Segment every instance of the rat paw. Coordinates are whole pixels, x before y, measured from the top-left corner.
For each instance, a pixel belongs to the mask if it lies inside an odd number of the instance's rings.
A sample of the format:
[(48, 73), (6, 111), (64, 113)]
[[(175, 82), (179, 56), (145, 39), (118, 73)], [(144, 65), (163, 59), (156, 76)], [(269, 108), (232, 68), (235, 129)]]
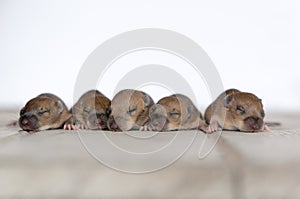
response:
[(145, 125), (145, 126), (140, 127), (140, 131), (152, 131), (152, 128), (149, 126)]
[(86, 125), (80, 124), (65, 124), (63, 128), (65, 130), (79, 130), (88, 129)]
[(264, 125), (262, 130), (266, 132), (270, 131), (270, 128), (266, 125)]
[(64, 124), (63, 129), (66, 130), (75, 130), (74, 127), (76, 127), (72, 124)]
[(207, 125), (209, 126), (205, 126), (201, 128), (201, 126), (199, 126), (199, 129), (203, 131), (208, 134), (210, 134), (214, 132), (222, 130), (217, 123), (213, 123), (211, 124)]

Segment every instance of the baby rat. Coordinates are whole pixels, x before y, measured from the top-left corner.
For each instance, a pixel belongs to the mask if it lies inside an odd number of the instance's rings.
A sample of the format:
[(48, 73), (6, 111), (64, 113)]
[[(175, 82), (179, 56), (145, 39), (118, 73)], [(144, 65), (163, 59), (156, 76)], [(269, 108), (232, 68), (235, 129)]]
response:
[(206, 131), (207, 125), (203, 119), (202, 115), (192, 102), (187, 96), (180, 94), (175, 94), (170, 96), (162, 98), (154, 105), (150, 109), (150, 114), (149, 112), (150, 121), (148, 125), (141, 128), (141, 130), (164, 131), (180, 130), (199, 129)]
[(247, 132), (256, 132), (265, 130), (269, 130), (268, 129), (264, 122), (265, 113), (263, 107), (262, 100), (258, 98), (258, 97), (251, 93), (242, 92), (236, 89), (229, 89), (224, 92), (206, 109), (205, 114), (205, 119), (208, 125), (209, 123), (208, 133), (223, 129), (226, 130), (235, 130)]
[(90, 129), (94, 130), (98, 129), (103, 130), (107, 129), (108, 112), (110, 104), (111, 101), (105, 96), (100, 92), (97, 90), (90, 90), (81, 96), (74, 106), (72, 107), (70, 111), (72, 114), (72, 118), (65, 123), (64, 129), (68, 130), (81, 129)]
[(36, 132), (40, 130), (53, 129), (61, 128), (66, 120), (67, 120), (72, 116), (68, 111), (67, 107), (63, 101), (58, 97), (52, 94), (48, 93), (44, 93), (32, 99), (26, 103), (25, 107), (21, 109), (20, 113), (20, 117), (18, 122), (20, 127), (24, 130), (28, 132), (32, 133)]
[(150, 107), (154, 104), (153, 99), (146, 93), (141, 91), (129, 89), (125, 89), (117, 93), (114, 97), (111, 102), (111, 113), (110, 118), (108, 122), (108, 127), (110, 130), (117, 131), (139, 130), (143, 126), (149, 121), (149, 111)]

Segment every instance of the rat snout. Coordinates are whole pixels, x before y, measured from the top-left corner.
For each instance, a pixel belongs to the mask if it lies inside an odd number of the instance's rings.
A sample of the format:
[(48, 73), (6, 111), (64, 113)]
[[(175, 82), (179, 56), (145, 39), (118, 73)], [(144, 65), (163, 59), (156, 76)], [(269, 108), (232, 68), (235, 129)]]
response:
[(96, 113), (97, 118), (103, 120), (107, 120), (108, 119), (106, 114), (104, 113)]
[(20, 123), (21, 123), (22, 128), (23, 127), (27, 127), (31, 125), (30, 121), (26, 118), (23, 118)]
[(99, 125), (103, 127), (104, 125), (106, 128), (107, 121), (108, 119), (106, 114), (102, 113), (98, 114), (100, 113), (95, 114), (97, 115), (97, 118), (99, 122)]
[(23, 130), (28, 131), (33, 131), (38, 129), (39, 127), (39, 123), (37, 117), (31, 114), (26, 113), (20, 117), (19, 121), (19, 125)]
[(119, 116), (115, 118), (115, 121), (118, 127), (123, 131), (127, 131), (131, 129), (133, 124), (133, 123), (128, 120), (125, 118)]
[(107, 120), (108, 120), (107, 116), (103, 113), (93, 113), (95, 114), (91, 114), (88, 119), (88, 127), (91, 129), (103, 129), (107, 128)]
[(153, 115), (153, 117), (151, 119), (149, 126), (150, 126), (152, 130), (157, 131), (162, 131), (164, 128), (167, 122), (167, 118), (160, 115)]
[(250, 131), (258, 131), (262, 129), (264, 123), (262, 119), (257, 117), (249, 117), (244, 120), (245, 124)]
[(104, 113), (98, 113), (96, 114), (98, 123), (101, 128), (102, 129), (107, 128), (107, 121), (108, 119), (106, 114)]
[(114, 119), (114, 117), (112, 116), (110, 116), (107, 121), (107, 126), (109, 130), (114, 131), (121, 131), (121, 130)]

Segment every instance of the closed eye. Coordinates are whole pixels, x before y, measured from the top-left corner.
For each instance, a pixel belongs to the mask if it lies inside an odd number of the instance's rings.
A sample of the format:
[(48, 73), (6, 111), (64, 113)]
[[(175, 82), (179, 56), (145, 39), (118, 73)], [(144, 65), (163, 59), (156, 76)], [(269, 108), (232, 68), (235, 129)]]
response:
[(127, 114), (131, 114), (136, 111), (136, 108), (132, 108), (134, 109), (129, 109), (127, 112)]
[(41, 110), (37, 113), (40, 115), (44, 115), (42, 114), (48, 113), (51, 111), (47, 109), (45, 110)]
[(244, 107), (241, 106), (237, 106), (237, 110), (242, 114), (245, 114), (246, 112), (244, 108)]
[(90, 112), (90, 108), (85, 108), (82, 110), (86, 113), (89, 113)]
[(177, 116), (181, 114), (177, 112), (176, 112), (170, 112), (169, 115), (172, 116)]

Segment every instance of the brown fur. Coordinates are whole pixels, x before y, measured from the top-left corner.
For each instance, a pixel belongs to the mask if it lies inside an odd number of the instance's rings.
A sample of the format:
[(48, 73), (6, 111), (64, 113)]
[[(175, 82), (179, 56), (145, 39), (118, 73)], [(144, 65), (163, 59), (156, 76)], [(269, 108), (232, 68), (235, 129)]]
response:
[(111, 105), (111, 114), (110, 118), (108, 122), (108, 126), (110, 130), (120, 130), (124, 131), (133, 130), (137, 130), (148, 122), (149, 118), (149, 109), (154, 103), (151, 97), (147, 94), (141, 91), (134, 90), (130, 89), (126, 89), (121, 91), (116, 94), (112, 100)]
[(107, 112), (109, 108), (110, 104), (110, 100), (97, 90), (90, 90), (81, 96), (80, 98), (72, 108), (70, 111), (72, 114), (72, 118), (68, 121), (64, 127), (64, 129), (70, 130), (75, 129), (99, 129), (103, 130), (107, 129), (107, 123), (108, 117)]
[(235, 89), (229, 89), (223, 93), (206, 109), (205, 114), (205, 119), (208, 124), (210, 124), (209, 129), (210, 132), (216, 131), (221, 129), (230, 130), (236, 130), (250, 132), (263, 131), (266, 127), (263, 121), (265, 114), (263, 109), (263, 105), (261, 101), (258, 97), (251, 93), (242, 92)]
[(150, 124), (141, 130), (167, 131), (176, 130), (182, 130), (195, 129), (199, 128), (204, 130), (207, 126), (203, 120), (202, 114), (198, 110), (193, 103), (188, 97), (181, 94), (176, 94), (160, 99), (156, 104), (151, 107), (150, 112), (150, 117), (151, 119)]
[(69, 119), (71, 115), (68, 111), (67, 107), (63, 101), (58, 97), (52, 94), (48, 93), (44, 93), (32, 99), (26, 103), (25, 107), (21, 109), (20, 113), (19, 124), (22, 129), (29, 132), (34, 132), (39, 130), (54, 129), (62, 127), (65, 121)]

